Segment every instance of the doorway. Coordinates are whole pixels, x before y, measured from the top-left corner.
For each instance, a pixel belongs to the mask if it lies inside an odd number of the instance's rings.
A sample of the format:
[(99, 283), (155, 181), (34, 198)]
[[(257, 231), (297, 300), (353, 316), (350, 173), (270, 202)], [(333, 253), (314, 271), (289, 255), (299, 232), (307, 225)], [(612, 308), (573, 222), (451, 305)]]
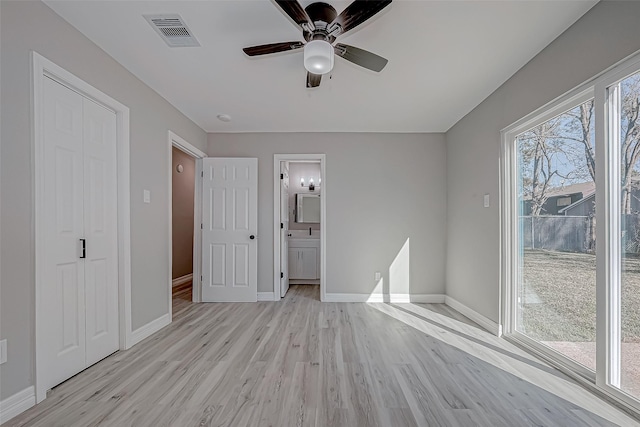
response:
[(174, 146), (172, 150), (172, 279), (172, 296), (175, 314), (175, 304), (185, 301), (192, 302), (193, 275), (193, 254), (194, 220), (195, 174), (195, 158)]
[(279, 301), (289, 293), (289, 285), (310, 286), (319, 287), (320, 300), (324, 301), (326, 292), (326, 191), (325, 154), (275, 154), (274, 159), (274, 283), (273, 300)]
[(199, 282), (200, 274), (200, 235), (201, 201), (198, 177), (202, 170), (201, 159), (207, 155), (174, 133), (169, 130), (169, 166), (170, 170), (169, 179), (169, 233), (170, 239), (168, 264), (170, 271), (169, 303), (172, 317), (178, 311), (186, 307), (192, 302), (200, 302)]

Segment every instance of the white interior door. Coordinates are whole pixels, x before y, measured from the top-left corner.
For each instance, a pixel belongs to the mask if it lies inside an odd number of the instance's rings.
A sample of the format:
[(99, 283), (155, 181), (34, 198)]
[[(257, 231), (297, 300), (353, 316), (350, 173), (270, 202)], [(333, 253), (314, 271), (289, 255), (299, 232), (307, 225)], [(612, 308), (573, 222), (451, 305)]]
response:
[(280, 203), (280, 210), (281, 224), (280, 238), (281, 246), (280, 250), (281, 274), (281, 289), (280, 296), (284, 298), (289, 288), (289, 271), (288, 260), (289, 208), (289, 177), (288, 164), (285, 162), (281, 162), (281, 180)]
[(41, 291), (41, 312), (36, 314), (42, 318), (45, 368), (47, 389), (74, 375), (85, 367), (85, 310), (84, 263), (81, 257), (80, 240), (84, 232), (83, 197), (83, 97), (48, 78), (44, 80), (44, 155), (45, 199), (44, 248), (44, 282)]
[(203, 177), (202, 270), (202, 302), (257, 302), (257, 158), (203, 158)]
[(119, 349), (118, 321), (118, 297), (117, 232), (116, 117), (115, 113), (84, 97), (83, 101), (84, 143), (84, 234), (86, 244), (85, 273), (86, 329), (86, 366), (91, 365)]
[(43, 90), (44, 190), (43, 236), (42, 246), (44, 279), (40, 285), (41, 311), (37, 314), (43, 337), (41, 347), (45, 388), (51, 388), (118, 349), (118, 328), (116, 196), (116, 156), (115, 114), (101, 107), (53, 80), (45, 78)]

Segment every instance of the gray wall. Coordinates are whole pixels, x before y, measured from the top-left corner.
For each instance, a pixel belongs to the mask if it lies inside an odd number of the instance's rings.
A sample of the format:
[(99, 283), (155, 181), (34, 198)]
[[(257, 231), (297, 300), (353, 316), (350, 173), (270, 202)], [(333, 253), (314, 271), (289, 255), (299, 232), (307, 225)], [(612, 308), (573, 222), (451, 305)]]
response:
[(388, 284), (390, 266), (409, 237), (411, 286), (399, 286), (391, 288), (390, 293), (444, 294), (445, 230), (446, 216), (445, 153), (444, 136), (440, 134), (428, 134), (254, 133), (250, 134), (209, 134), (208, 155), (220, 157), (258, 157), (258, 292), (268, 292), (273, 290), (273, 154), (326, 153), (326, 176), (322, 177), (322, 191), (326, 191), (327, 220), (325, 224), (327, 236), (327, 293), (369, 293), (375, 288), (374, 273), (380, 271)]
[[(30, 50), (36, 51), (130, 108), (131, 180), (132, 306), (134, 330), (168, 312), (168, 292), (169, 274), (167, 266), (168, 242), (168, 162), (167, 133), (169, 129), (204, 150), (207, 135), (198, 127), (57, 15), (41, 2), (25, 1), (18, 2), (2, 1), (0, 5), (1, 69), (1, 187), (0, 301), (0, 337), (8, 340), (8, 362), (0, 367), (0, 401), (33, 384), (34, 282), (34, 260), (32, 154), (30, 135)], [(142, 189), (151, 189), (152, 204), (142, 204)]]
[[(634, 52), (640, 49), (640, 2), (607, 2), (599, 3), (446, 133), (447, 153), (447, 294), (493, 321), (499, 322), (500, 251), (499, 206), (499, 174), (500, 130), (580, 84)], [(490, 193), (493, 201), (490, 208), (483, 208), (482, 197), (483, 193)]]

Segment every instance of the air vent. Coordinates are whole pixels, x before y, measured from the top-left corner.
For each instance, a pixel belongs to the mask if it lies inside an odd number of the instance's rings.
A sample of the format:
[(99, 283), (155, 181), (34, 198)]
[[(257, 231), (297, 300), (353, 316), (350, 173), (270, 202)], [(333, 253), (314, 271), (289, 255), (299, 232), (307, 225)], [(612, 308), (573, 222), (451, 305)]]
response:
[(196, 47), (200, 45), (179, 15), (175, 14), (164, 14), (162, 15), (143, 15), (146, 20), (148, 21), (169, 47)]

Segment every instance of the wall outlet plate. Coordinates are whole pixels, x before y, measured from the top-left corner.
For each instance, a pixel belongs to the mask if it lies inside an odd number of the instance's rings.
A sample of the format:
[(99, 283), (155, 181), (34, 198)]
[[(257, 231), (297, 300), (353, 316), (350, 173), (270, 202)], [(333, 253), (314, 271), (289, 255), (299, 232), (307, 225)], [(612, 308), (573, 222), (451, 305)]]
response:
[(7, 341), (5, 338), (4, 340), (0, 340), (0, 364), (7, 362)]

